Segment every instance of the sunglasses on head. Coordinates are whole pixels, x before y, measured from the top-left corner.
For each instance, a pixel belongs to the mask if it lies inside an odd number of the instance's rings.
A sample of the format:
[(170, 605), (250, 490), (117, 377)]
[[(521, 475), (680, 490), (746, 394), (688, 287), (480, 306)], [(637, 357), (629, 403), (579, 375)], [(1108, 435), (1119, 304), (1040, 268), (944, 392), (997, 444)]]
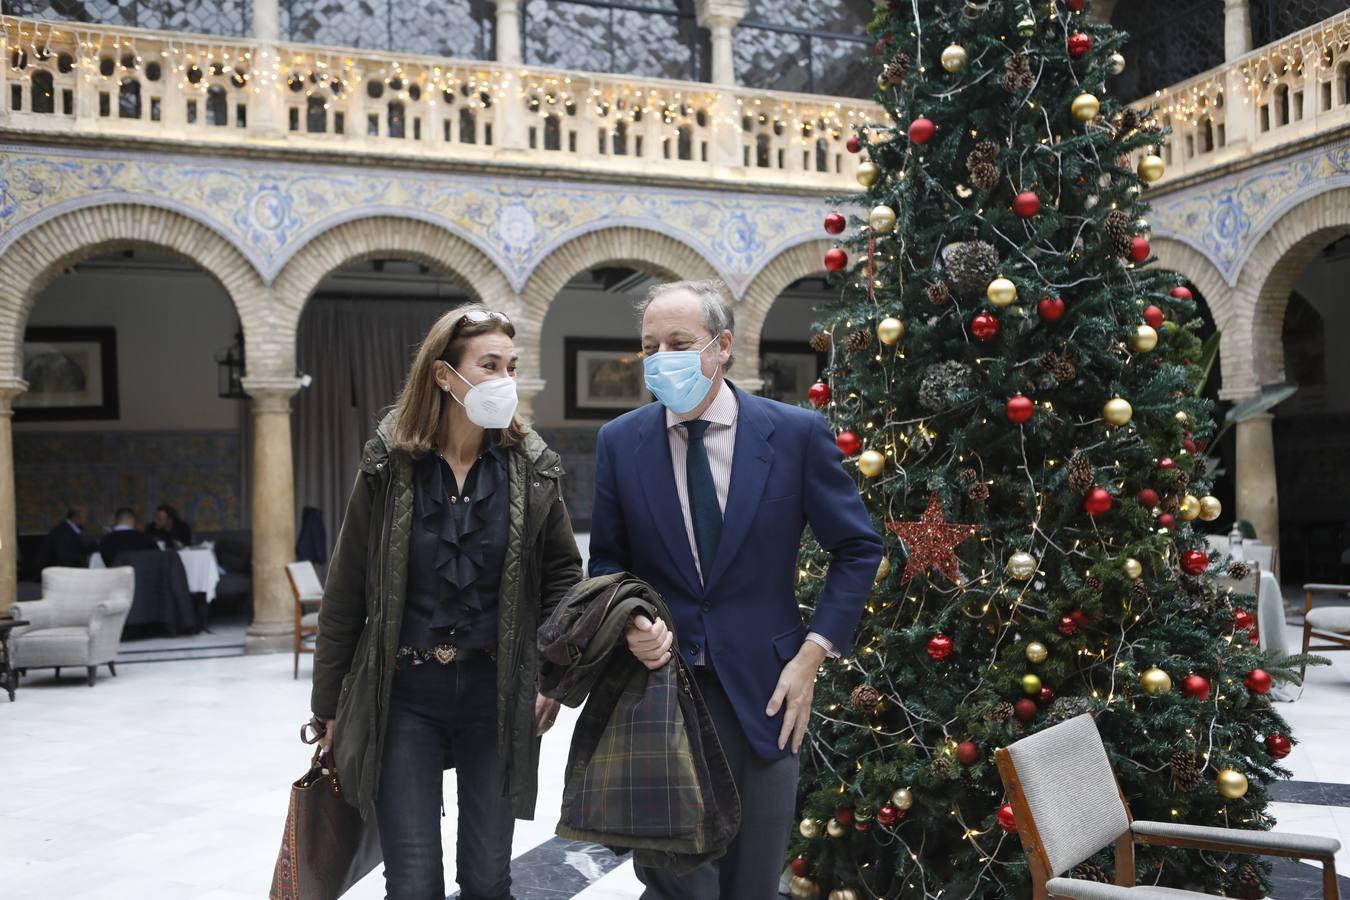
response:
[(505, 314), (496, 311), (479, 309), (466, 312), (456, 323), (453, 331), (457, 331), (467, 323), (480, 324), (495, 320), (509, 326), (513, 323)]

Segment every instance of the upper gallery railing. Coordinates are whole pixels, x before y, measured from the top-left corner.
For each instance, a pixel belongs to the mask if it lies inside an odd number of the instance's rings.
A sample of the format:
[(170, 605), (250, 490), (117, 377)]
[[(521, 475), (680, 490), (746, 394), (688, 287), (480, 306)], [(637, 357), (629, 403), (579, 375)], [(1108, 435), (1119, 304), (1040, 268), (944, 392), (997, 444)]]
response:
[(1167, 166), (1162, 184), (1196, 176), (1256, 153), (1264, 153), (1350, 124), (1350, 10), (1336, 15), (1231, 62), (1142, 99), (1136, 105), (1142, 108), (1152, 107), (1173, 132), (1162, 153)]
[(857, 159), (844, 146), (858, 124), (884, 120), (884, 110), (868, 102), (606, 74), (543, 71), (530, 67), (190, 35), (74, 23), (4, 17), (4, 63), (0, 65), (0, 129), (35, 136), (74, 135), (306, 152), (312, 155), (378, 154), (424, 162), (521, 165), (600, 175), (687, 178), (802, 190), (854, 191)]

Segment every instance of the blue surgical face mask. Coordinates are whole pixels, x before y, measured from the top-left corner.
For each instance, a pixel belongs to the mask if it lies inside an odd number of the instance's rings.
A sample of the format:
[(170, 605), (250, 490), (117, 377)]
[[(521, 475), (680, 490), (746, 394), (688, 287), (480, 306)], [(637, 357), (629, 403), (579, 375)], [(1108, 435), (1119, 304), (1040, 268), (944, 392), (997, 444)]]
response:
[(700, 350), (658, 352), (646, 357), (644, 361), (645, 383), (656, 399), (672, 412), (681, 415), (694, 410), (706, 397), (713, 383), (702, 371), (702, 353), (718, 340), (714, 338)]

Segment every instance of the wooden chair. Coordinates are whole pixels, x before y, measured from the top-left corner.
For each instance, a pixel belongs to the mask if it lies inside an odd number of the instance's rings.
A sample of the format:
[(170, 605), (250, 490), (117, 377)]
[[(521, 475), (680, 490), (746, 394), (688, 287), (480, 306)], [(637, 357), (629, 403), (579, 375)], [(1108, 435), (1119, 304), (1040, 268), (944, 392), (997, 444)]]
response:
[(294, 678), (298, 679), (298, 664), (300, 653), (314, 653), (313, 644), (306, 642), (306, 638), (317, 636), (319, 611), (323, 595), (323, 587), (312, 562), (306, 561), (287, 564), (287, 574), (294, 596)]
[[(1305, 600), (1302, 653), (1350, 650), (1350, 606), (1325, 606), (1314, 610), (1312, 605), (1314, 595), (1330, 595), (1345, 598), (1350, 597), (1350, 585), (1320, 584), (1304, 584)], [(1313, 637), (1330, 643), (1311, 645)], [(1306, 663), (1301, 669), (1306, 676)]]
[[(1081, 715), (995, 751), (996, 762), (1015, 815), (1018, 834), (1027, 855), (1035, 900), (1054, 897), (1076, 900), (1150, 900), (1166, 898), (1205, 898), (1213, 895), (1177, 889), (1135, 885), (1134, 844), (1160, 845), (1226, 853), (1259, 854), (1321, 861), (1324, 900), (1339, 900), (1333, 857), (1341, 845), (1333, 838), (1283, 833), (1133, 820), (1091, 715)], [(1115, 846), (1115, 881), (1111, 885), (1060, 876), (1113, 842)]]

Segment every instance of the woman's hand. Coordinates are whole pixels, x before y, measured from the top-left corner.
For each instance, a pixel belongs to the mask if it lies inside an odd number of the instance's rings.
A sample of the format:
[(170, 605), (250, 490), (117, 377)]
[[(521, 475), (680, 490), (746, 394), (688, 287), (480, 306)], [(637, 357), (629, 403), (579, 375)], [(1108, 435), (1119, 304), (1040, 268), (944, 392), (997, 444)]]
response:
[(560, 702), (543, 696), (543, 694), (537, 695), (535, 712), (536, 732), (539, 736), (545, 734), (553, 725), (560, 708)]
[(323, 729), (323, 733), (319, 736), (318, 743), (325, 755), (331, 755), (335, 730), (335, 720), (322, 720)]

